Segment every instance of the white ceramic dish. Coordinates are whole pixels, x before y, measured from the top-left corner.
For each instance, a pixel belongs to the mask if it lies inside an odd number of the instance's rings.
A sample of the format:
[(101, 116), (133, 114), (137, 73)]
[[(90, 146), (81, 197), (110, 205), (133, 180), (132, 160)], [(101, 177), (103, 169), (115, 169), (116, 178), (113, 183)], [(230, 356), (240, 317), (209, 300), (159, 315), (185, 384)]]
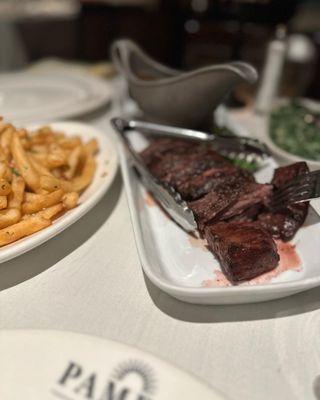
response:
[[(271, 300), (287, 296), (320, 285), (319, 255), (318, 251), (320, 244), (320, 217), (311, 209), (304, 227), (300, 229), (293, 241), (302, 263), (295, 268), (289, 269), (281, 273), (277, 269), (277, 275), (270, 279), (264, 279), (265, 283), (249, 283), (236, 286), (226, 286), (218, 263), (213, 256), (205, 247), (203, 241), (193, 239), (168, 218), (147, 194), (130, 165), (126, 152), (120, 146), (120, 161), (138, 250), (143, 269), (150, 280), (161, 289), (174, 297), (190, 303), (207, 304), (227, 304), (246, 303)], [(267, 182), (271, 180), (276, 163), (271, 159), (267, 166), (257, 174), (257, 179), (261, 182)], [(138, 134), (133, 134), (132, 141), (137, 148), (141, 148), (143, 142)]]
[[(320, 162), (303, 158), (288, 152), (279, 147), (270, 137), (270, 123), (268, 117), (263, 117), (261, 126), (262, 128), (261, 135), (263, 139), (268, 146), (272, 153), (278, 158), (280, 162), (291, 163), (302, 161), (306, 162), (311, 170), (316, 170), (320, 169)], [(300, 99), (301, 104), (313, 111), (320, 112), (320, 103), (307, 99)], [(288, 103), (288, 100), (284, 99), (280, 99), (276, 106), (277, 107)]]
[(81, 400), (87, 399), (148, 400), (221, 400), (226, 399), (221, 394), (193, 376), (147, 353), (133, 347), (116, 342), (92, 336), (68, 332), (45, 330), (5, 330), (0, 332), (1, 374), (1, 398), (8, 400), (22, 399), (27, 400), (39, 399), (44, 400), (64, 399)]
[[(34, 248), (55, 236), (75, 222), (89, 211), (99, 201), (109, 188), (113, 180), (116, 173), (118, 164), (116, 151), (115, 147), (110, 139), (104, 132), (85, 124), (70, 122), (58, 122), (49, 124), (54, 129), (64, 132), (69, 135), (79, 135), (85, 140), (95, 137), (98, 141), (100, 150), (96, 157), (97, 167), (94, 178), (90, 186), (84, 191), (79, 200), (79, 205), (75, 208), (67, 212), (62, 216), (54, 221), (52, 225), (38, 232), (13, 243), (0, 248), (0, 263), (18, 256)], [(32, 128), (37, 127), (34, 124)]]
[(91, 112), (108, 103), (111, 99), (112, 94), (110, 86), (103, 80), (92, 76), (88, 74), (80, 73), (61, 72), (49, 73), (39, 72), (35, 73), (29, 72), (21, 72), (19, 73), (6, 73), (0, 75), (0, 115), (7, 120), (16, 122), (19, 121), (25, 122), (39, 120), (51, 120), (70, 118)]

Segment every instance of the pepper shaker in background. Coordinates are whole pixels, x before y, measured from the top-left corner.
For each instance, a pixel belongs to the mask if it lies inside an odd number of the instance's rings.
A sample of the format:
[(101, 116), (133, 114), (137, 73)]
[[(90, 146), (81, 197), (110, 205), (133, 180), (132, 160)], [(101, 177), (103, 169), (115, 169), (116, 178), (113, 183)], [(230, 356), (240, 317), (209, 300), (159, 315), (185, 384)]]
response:
[(286, 56), (287, 46), (287, 41), (286, 39), (287, 33), (285, 25), (279, 25), (276, 30), (275, 39), (271, 41), (268, 47), (265, 65), (263, 70), (262, 77), (256, 100), (255, 111), (259, 114), (266, 114), (270, 112), (273, 103), (277, 95), (283, 68)]

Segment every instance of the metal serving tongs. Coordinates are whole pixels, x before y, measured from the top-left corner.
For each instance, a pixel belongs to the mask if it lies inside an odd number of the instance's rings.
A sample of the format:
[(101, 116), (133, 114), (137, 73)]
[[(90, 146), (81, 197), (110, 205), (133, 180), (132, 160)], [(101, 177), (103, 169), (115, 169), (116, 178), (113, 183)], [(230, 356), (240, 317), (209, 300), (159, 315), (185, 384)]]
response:
[(270, 157), (270, 153), (266, 145), (258, 140), (249, 137), (237, 136), (217, 135), (189, 129), (159, 124), (136, 120), (121, 118), (117, 118), (117, 124), (121, 129), (123, 131), (130, 131), (135, 130), (148, 135), (161, 137), (166, 136), (168, 137), (207, 143), (213, 146), (221, 154), (231, 159), (236, 159), (245, 161), (248, 163), (256, 163), (260, 166), (266, 158)]
[(145, 187), (149, 190), (164, 209), (173, 219), (175, 222), (188, 232), (196, 232), (197, 226), (192, 210), (188, 207), (186, 202), (182, 199), (180, 195), (171, 185), (162, 183), (151, 174), (145, 166), (140, 156), (133, 148), (126, 135), (127, 130), (123, 119), (119, 118), (111, 118), (111, 123), (121, 140), (123, 144), (131, 156), (133, 164), (138, 172)]

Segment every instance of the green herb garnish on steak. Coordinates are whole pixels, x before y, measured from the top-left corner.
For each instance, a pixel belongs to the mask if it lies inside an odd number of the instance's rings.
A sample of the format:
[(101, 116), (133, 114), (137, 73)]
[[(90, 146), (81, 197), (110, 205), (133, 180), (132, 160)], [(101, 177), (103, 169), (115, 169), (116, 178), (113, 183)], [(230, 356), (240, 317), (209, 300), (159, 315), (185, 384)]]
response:
[[(257, 170), (259, 166), (257, 162), (253, 161), (251, 162), (247, 161), (242, 158), (237, 158), (236, 156), (232, 158), (226, 157), (227, 158), (236, 166), (249, 171), (253, 172)], [(220, 136), (227, 136), (234, 137), (237, 135), (229, 129), (225, 127), (220, 127), (216, 125), (215, 124), (212, 131), (214, 135)]]
[(251, 162), (241, 159), (236, 158), (232, 159), (229, 158), (229, 159), (232, 163), (234, 165), (243, 169), (253, 172), (257, 170), (259, 166), (257, 162), (253, 161)]

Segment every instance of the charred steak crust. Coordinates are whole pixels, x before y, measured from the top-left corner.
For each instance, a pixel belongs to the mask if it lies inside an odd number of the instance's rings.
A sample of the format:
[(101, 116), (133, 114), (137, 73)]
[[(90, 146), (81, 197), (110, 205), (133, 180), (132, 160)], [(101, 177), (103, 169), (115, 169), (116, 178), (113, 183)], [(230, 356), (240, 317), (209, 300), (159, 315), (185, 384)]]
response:
[(194, 176), (189, 180), (177, 186), (176, 188), (184, 199), (189, 201), (196, 200), (223, 184), (227, 183), (228, 185), (242, 183), (243, 185), (247, 183), (254, 182), (254, 178), (249, 172), (230, 165), (220, 165), (204, 171), (199, 175)]
[(148, 166), (156, 160), (160, 160), (165, 154), (172, 154), (187, 153), (196, 147), (198, 147), (198, 145), (189, 141), (180, 140), (176, 139), (160, 138), (162, 139), (156, 139), (151, 142), (145, 150), (140, 153), (140, 155), (145, 164)]
[(305, 174), (309, 172), (309, 170), (308, 165), (304, 162), (296, 162), (298, 163), (290, 164), (290, 165), (277, 168), (274, 172), (274, 175), (271, 183), (273, 184), (276, 189), (280, 188), (296, 176)]
[(200, 148), (196, 148), (194, 152), (179, 154), (175, 154), (167, 153), (160, 159), (153, 161), (149, 164), (149, 169), (156, 177), (164, 182), (166, 182), (178, 189), (179, 186), (207, 170), (217, 166), (228, 165), (228, 162), (214, 151), (210, 149)]
[[(254, 183), (252, 182), (244, 184), (242, 180), (235, 181), (231, 180), (226, 180), (204, 196), (197, 200), (188, 203), (189, 207), (193, 210), (200, 229), (201, 230), (204, 224), (211, 224), (220, 220), (227, 220), (240, 215), (244, 218), (247, 212), (251, 219), (256, 217), (261, 205), (268, 199), (272, 191), (272, 186)], [(255, 210), (257, 213), (253, 214)]]
[(227, 219), (241, 214), (244, 215), (247, 209), (252, 216), (253, 206), (262, 205), (267, 203), (272, 193), (272, 185), (266, 184), (260, 184), (252, 182), (242, 186), (238, 196), (237, 202), (228, 210), (223, 214), (222, 219)]
[(270, 234), (258, 224), (254, 222), (221, 222), (204, 228), (204, 235), (212, 252), (218, 259), (225, 274), (230, 281), (234, 283), (238, 283), (245, 280), (249, 280), (255, 277), (271, 270), (276, 267), (279, 261), (279, 256), (277, 252), (277, 247)]
[[(279, 238), (285, 241), (292, 239), (298, 230), (303, 225), (308, 213), (309, 202), (305, 202), (291, 205), (278, 212), (274, 213), (266, 211), (258, 215), (258, 219), (259, 223), (272, 234), (275, 238)], [(309, 168), (305, 162), (299, 162), (294, 164), (276, 169), (272, 181), (275, 190), (279, 189), (296, 176), (309, 172)]]
[(200, 232), (206, 224), (215, 222), (237, 201), (238, 195), (237, 191), (233, 191), (232, 188), (227, 185), (221, 185), (213, 191), (211, 191), (201, 198), (197, 200), (188, 203), (188, 205), (192, 210), (195, 216), (198, 226)]

